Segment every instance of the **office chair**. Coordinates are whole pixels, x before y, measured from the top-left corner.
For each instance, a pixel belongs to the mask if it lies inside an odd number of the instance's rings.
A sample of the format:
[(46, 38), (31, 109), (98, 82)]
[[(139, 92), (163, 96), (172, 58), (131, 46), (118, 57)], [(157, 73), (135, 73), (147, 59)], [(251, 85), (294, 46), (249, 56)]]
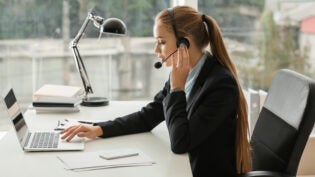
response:
[(315, 115), (315, 81), (305, 76), (290, 70), (284, 69), (276, 73), (268, 92), (268, 94), (256, 124), (251, 138), (252, 154), (252, 171), (241, 175), (243, 177), (256, 177), (260, 176), (269, 177), (283, 177), (296, 176), (298, 165), (307, 141), (314, 125)]

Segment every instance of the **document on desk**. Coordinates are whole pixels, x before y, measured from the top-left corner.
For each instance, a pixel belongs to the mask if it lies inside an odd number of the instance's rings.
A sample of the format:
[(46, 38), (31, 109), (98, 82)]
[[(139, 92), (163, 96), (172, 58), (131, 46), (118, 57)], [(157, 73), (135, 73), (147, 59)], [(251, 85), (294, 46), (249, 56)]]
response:
[(60, 120), (55, 124), (57, 125), (54, 130), (63, 130), (71, 126), (75, 125), (84, 124), (89, 125), (93, 125), (93, 123), (101, 122), (101, 120), (84, 120), (68, 119), (63, 119), (65, 120)]
[(70, 154), (58, 155), (57, 157), (64, 165), (67, 170), (79, 171), (94, 170), (98, 169), (123, 167), (138, 166), (144, 166), (153, 165), (155, 162), (148, 156), (139, 150), (135, 149), (117, 149), (114, 151), (123, 151), (121, 152), (130, 151), (136, 151), (137, 155), (128, 156), (120, 158), (110, 159), (101, 158), (102, 154), (108, 154), (109, 151), (105, 151), (87, 152)]

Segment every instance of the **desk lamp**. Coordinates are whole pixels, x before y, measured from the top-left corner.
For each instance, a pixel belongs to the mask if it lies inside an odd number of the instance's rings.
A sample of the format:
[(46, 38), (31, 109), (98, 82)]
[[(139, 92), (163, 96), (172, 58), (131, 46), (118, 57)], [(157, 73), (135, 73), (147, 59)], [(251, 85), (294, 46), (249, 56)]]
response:
[(93, 93), (93, 92), (86, 70), (83, 61), (81, 57), (77, 46), (87, 27), (90, 21), (92, 21), (95, 27), (99, 28), (100, 30), (100, 34), (99, 36), (100, 38), (102, 33), (106, 33), (118, 35), (125, 35), (127, 30), (126, 31), (126, 26), (122, 20), (115, 18), (109, 18), (105, 20), (101, 17), (100, 16), (96, 16), (93, 12), (89, 12), (83, 24), (74, 39), (71, 43), (71, 48), (72, 46), (76, 66), (80, 74), (85, 91), (85, 94), (83, 99), (81, 105), (86, 106), (104, 106), (109, 104), (109, 100), (107, 98), (103, 97), (89, 97), (88, 94)]

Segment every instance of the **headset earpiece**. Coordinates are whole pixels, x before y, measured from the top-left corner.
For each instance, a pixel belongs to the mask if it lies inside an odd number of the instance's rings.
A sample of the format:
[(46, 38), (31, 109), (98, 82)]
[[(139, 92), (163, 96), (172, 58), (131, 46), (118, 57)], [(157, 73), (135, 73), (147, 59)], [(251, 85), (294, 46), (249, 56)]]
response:
[(172, 8), (169, 8), (168, 11), (168, 13), (171, 19), (171, 23), (174, 33), (176, 40), (176, 45), (178, 49), (180, 46), (180, 44), (184, 44), (188, 49), (190, 45), (190, 44), (188, 39), (183, 37), (178, 37), (177, 30), (176, 31), (176, 26), (174, 16), (174, 12)]
[(180, 37), (177, 41), (177, 42), (176, 44), (178, 49), (180, 46), (180, 44), (184, 44), (188, 49), (190, 45), (190, 44), (188, 39), (183, 37)]

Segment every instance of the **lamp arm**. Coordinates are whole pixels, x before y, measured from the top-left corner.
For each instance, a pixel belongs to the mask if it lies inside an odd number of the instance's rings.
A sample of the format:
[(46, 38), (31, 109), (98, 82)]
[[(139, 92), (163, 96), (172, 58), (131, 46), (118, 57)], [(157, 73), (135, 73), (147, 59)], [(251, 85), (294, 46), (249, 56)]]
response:
[(89, 12), (84, 22), (81, 27), (76, 36), (72, 42), (72, 47), (75, 46), (77, 46), (78, 43), (85, 31), (88, 25), (91, 18), (92, 18), (93, 14)]
[(71, 47), (73, 51), (75, 61), (77, 68), (79, 72), (84, 86), (85, 92), (85, 98), (87, 98), (87, 96), (89, 93), (93, 93), (93, 91), (88, 78), (85, 67), (77, 46), (87, 27), (92, 17), (93, 19), (93, 14), (89, 12), (84, 22), (81, 27), (76, 36), (72, 42), (72, 46)]
[(93, 93), (92, 87), (91, 86), (87, 75), (86, 70), (81, 57), (78, 49), (77, 46), (74, 46), (72, 47), (76, 65), (81, 77), (83, 85), (84, 85), (85, 92), (85, 96), (86, 98), (89, 93)]

